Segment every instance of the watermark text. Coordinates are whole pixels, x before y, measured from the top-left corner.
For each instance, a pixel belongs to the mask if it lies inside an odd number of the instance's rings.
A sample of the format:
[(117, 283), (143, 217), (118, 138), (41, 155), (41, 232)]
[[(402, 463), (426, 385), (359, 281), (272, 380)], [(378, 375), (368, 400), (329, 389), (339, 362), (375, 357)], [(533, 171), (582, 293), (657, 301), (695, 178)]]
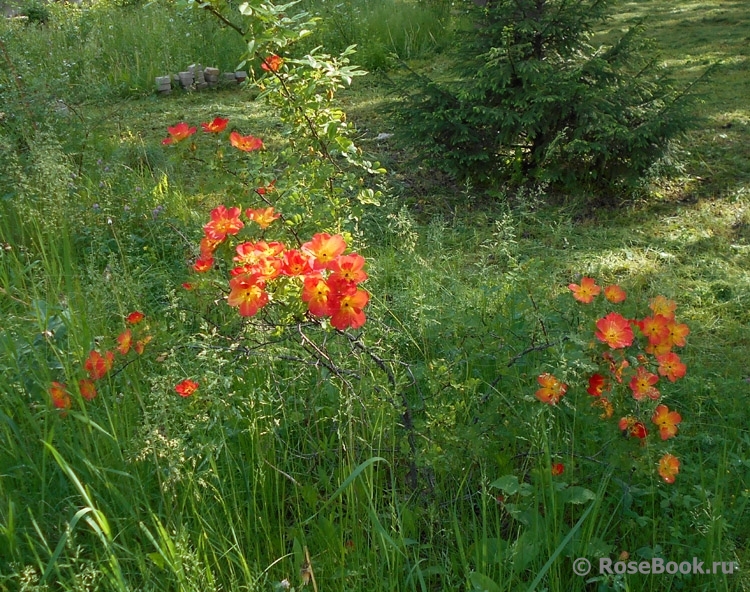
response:
[[(635, 561), (615, 561), (607, 557), (598, 559), (598, 570), (600, 575), (641, 574), (645, 575), (654, 574), (692, 574), (705, 575), (720, 574), (731, 575), (739, 570), (739, 565), (732, 561), (727, 562), (723, 561), (705, 562), (693, 556), (692, 561), (684, 561), (680, 562), (668, 561), (659, 557), (654, 557), (649, 560)], [(578, 558), (573, 561), (573, 570), (576, 575), (585, 576), (592, 571), (592, 562), (585, 558)]]

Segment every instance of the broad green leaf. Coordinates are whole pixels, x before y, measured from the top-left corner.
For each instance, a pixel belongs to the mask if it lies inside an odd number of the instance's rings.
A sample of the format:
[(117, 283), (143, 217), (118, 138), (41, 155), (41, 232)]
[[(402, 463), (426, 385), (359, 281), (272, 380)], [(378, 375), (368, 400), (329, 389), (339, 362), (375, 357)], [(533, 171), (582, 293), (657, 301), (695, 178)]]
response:
[(508, 475), (501, 477), (489, 485), (491, 487), (499, 489), (508, 495), (512, 495), (519, 491), (519, 483), (518, 478), (514, 475)]
[(147, 557), (156, 565), (161, 569), (165, 569), (165, 563), (164, 559), (160, 553), (157, 552), (147, 553)]
[(501, 592), (500, 587), (491, 579), (485, 575), (474, 571), (469, 577), (471, 583), (475, 592)]
[(560, 496), (563, 503), (582, 504), (587, 502), (596, 498), (596, 496), (594, 492), (583, 487), (575, 486), (561, 492)]

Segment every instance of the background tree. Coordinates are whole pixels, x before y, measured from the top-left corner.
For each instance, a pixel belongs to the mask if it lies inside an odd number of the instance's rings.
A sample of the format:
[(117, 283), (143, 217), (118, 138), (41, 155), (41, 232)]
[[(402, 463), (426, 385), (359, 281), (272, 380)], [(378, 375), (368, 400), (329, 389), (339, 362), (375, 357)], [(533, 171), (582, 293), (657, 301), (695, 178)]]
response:
[(467, 2), (473, 29), (464, 34), (456, 81), (442, 82), (422, 77), (416, 91), (410, 91), (405, 113), (413, 129), (424, 137), (428, 152), (455, 176), (477, 182), (549, 183), (560, 188), (631, 188), (664, 154), (671, 140), (688, 127), (689, 119), (684, 109), (691, 96), (687, 90), (675, 92), (657, 66), (657, 58), (639, 23), (609, 45), (593, 45), (594, 28), (604, 22), (609, 0), (491, 0), (483, 7)]

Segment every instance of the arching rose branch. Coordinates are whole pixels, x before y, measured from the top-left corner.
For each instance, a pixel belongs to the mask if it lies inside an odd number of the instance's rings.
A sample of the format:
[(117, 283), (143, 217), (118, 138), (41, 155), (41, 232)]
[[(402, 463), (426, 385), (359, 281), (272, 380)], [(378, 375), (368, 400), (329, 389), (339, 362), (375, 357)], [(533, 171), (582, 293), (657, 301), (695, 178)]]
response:
[[(210, 211), (210, 218), (203, 227), (204, 234), (199, 245), (199, 255), (191, 267), (198, 273), (205, 273), (214, 268), (218, 249), (230, 255), (227, 303), (245, 317), (253, 317), (262, 309), (271, 304), (288, 304), (289, 284), (296, 288), (297, 297), (306, 304), (307, 312), (313, 317), (328, 318), (332, 327), (341, 330), (361, 327), (366, 321), (364, 309), (369, 300), (369, 294), (359, 286), (367, 279), (364, 257), (356, 253), (344, 254), (348, 246), (341, 234), (316, 233), (307, 241), (290, 248), (280, 241), (266, 241), (264, 236), (277, 220), (284, 221), (281, 213), (272, 206), (256, 207), (226, 206), (222, 204)], [(233, 130), (227, 139), (231, 146), (245, 153), (263, 149), (263, 141), (251, 135), (244, 136)], [(200, 124), (205, 133), (221, 133), (227, 128), (228, 120), (217, 117), (212, 122)], [(255, 190), (255, 194), (266, 204), (270, 203), (268, 196), (275, 188), (273, 183)], [(198, 130), (183, 122), (180, 129)], [(260, 231), (261, 236), (257, 238), (249, 228)], [(285, 290), (274, 290), (276, 284), (282, 284)], [(296, 233), (292, 233), (295, 241), (301, 241)]]
[[(628, 318), (619, 312), (611, 311), (598, 318), (592, 323), (594, 360), (600, 368), (587, 379), (586, 393), (593, 397), (591, 404), (604, 421), (617, 416), (617, 429), (626, 437), (643, 444), (652, 432), (658, 435), (658, 441), (665, 442), (676, 436), (682, 421), (681, 414), (664, 403), (660, 382), (664, 378), (673, 383), (685, 376), (687, 367), (674, 350), (685, 346), (689, 329), (686, 324), (678, 322), (675, 317), (676, 303), (663, 296), (657, 296), (649, 302), (650, 313), (638, 318)], [(572, 283), (568, 286), (575, 300), (585, 306), (592, 305), (602, 293), (608, 305), (618, 305), (626, 300), (626, 293), (620, 286), (612, 285), (601, 288), (592, 277), (583, 277), (578, 284)], [(559, 404), (570, 387), (550, 373), (544, 373), (537, 379), (542, 388), (536, 391), (536, 399), (553, 406)], [(658, 463), (658, 473), (666, 483), (673, 483), (679, 471), (680, 461), (667, 451)]]

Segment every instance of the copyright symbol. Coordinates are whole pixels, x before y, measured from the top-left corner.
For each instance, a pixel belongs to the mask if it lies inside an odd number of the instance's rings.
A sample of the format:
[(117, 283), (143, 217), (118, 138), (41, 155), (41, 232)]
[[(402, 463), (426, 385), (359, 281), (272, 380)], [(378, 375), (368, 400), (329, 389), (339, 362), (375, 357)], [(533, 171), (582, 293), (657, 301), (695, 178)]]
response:
[(573, 561), (573, 570), (576, 575), (581, 576), (585, 576), (590, 572), (591, 568), (591, 564), (589, 560), (585, 558), (578, 558)]

